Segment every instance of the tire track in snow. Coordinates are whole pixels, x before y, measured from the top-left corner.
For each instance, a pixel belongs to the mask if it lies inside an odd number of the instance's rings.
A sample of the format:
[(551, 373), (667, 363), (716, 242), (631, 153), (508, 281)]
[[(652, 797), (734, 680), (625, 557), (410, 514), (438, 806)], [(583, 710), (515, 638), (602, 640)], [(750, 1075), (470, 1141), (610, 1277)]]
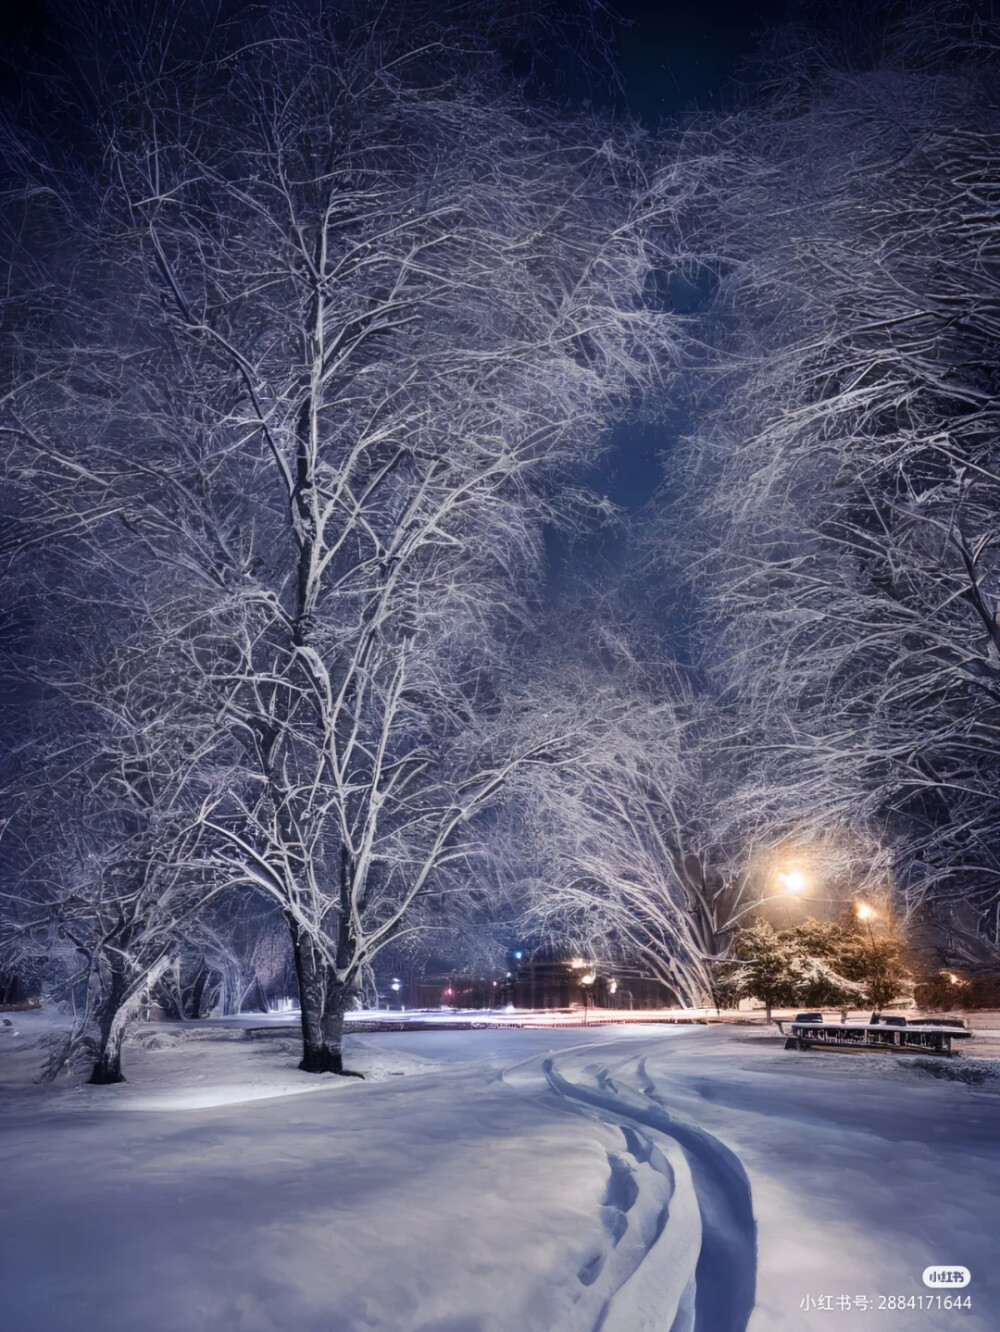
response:
[(672, 1118), (647, 1071), (645, 1057), (637, 1065), (642, 1092), (669, 1124), (668, 1131), (686, 1153), (695, 1182), (703, 1221), (703, 1244), (696, 1275), (699, 1293), (699, 1313), (703, 1309), (706, 1329), (731, 1328), (743, 1331), (754, 1306), (756, 1277), (756, 1225), (749, 1182), (739, 1157), (710, 1133)]
[[(637, 1067), (641, 1095), (620, 1089), (604, 1069), (597, 1073), (597, 1087), (588, 1087), (560, 1075), (551, 1056), (542, 1063), (549, 1084), (557, 1094), (607, 1115), (641, 1124), (664, 1138), (662, 1154), (643, 1133), (631, 1141), (643, 1152), (645, 1140), (674, 1174), (670, 1203), (658, 1233), (651, 1235), (639, 1258), (609, 1296), (594, 1332), (615, 1332), (617, 1306), (633, 1302), (636, 1273), (642, 1272), (649, 1287), (651, 1274), (640, 1267), (661, 1237), (664, 1242), (664, 1265), (687, 1267), (686, 1245), (690, 1242), (692, 1216), (684, 1215), (687, 1193), (695, 1200), (700, 1226), (696, 1256), (684, 1287), (679, 1289), (679, 1274), (673, 1270), (664, 1284), (651, 1283), (661, 1306), (660, 1321), (648, 1325), (669, 1328), (669, 1332), (744, 1332), (755, 1302), (756, 1266), (756, 1229), (749, 1182), (738, 1157), (718, 1139), (698, 1128), (673, 1119), (647, 1073), (644, 1058)], [(689, 1177), (690, 1191), (680, 1188), (681, 1169)], [(628, 1145), (636, 1131), (620, 1124)], [(634, 1321), (638, 1311), (630, 1310), (633, 1328), (642, 1325)], [(669, 1326), (663, 1323), (664, 1314), (673, 1318)]]

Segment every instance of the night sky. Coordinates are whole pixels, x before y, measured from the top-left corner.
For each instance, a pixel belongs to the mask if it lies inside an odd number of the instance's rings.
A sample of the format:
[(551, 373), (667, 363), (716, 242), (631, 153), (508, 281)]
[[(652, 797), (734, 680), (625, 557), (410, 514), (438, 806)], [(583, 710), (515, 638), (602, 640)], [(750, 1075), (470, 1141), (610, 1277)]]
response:
[[(760, 35), (784, 20), (789, 0), (709, 0), (654, 4), (632, 1), (616, 5), (625, 20), (618, 34), (618, 61), (627, 108), (651, 129), (688, 113), (730, 106), (741, 64), (756, 51)], [(623, 426), (614, 431), (604, 464), (588, 479), (594, 488), (625, 510), (635, 510), (645, 503), (663, 478), (664, 459), (683, 420)], [(570, 564), (585, 567), (603, 559), (615, 563), (623, 553), (623, 538), (607, 531), (579, 548)], [(565, 568), (565, 554), (559, 542), (552, 541), (549, 547), (555, 569)]]
[(619, 35), (620, 67), (630, 108), (650, 126), (694, 108), (711, 109), (726, 104), (728, 87), (742, 61), (755, 50), (759, 32), (781, 22), (788, 7), (784, 0), (706, 0), (702, 3), (633, 3), (619, 3), (617, 9), (628, 21)]
[[(620, 71), (625, 81), (627, 101), (632, 110), (650, 124), (693, 107), (716, 107), (741, 60), (754, 49), (758, 32), (781, 21), (788, 7), (787, 0), (677, 0), (658, 4), (621, 0), (612, 7), (625, 21), (619, 32), (618, 49)], [(39, 41), (49, 23), (46, 0), (10, 0), (0, 8), (0, 34), (8, 50), (14, 40)]]
[[(651, 4), (630, 0), (615, 7), (624, 20), (618, 31), (617, 54), (625, 107), (653, 131), (666, 120), (683, 118), (686, 114), (731, 106), (742, 63), (755, 54), (761, 36), (782, 22), (789, 9), (788, 0), (703, 0), (677, 0), (673, 3)], [(636, 510), (646, 502), (663, 478), (664, 461), (684, 420), (677, 418), (664, 422), (622, 425), (613, 432), (603, 464), (587, 479), (592, 487), (624, 510)], [(568, 553), (560, 539), (551, 535), (548, 543), (554, 585), (561, 584), (563, 574), (621, 560), (625, 547), (622, 534), (607, 529)]]

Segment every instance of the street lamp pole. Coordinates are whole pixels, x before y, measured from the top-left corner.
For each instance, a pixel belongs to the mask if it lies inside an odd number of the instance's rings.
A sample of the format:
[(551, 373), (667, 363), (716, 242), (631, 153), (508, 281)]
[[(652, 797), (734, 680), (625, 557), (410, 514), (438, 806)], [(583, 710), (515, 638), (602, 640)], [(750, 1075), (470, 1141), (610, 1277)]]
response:
[(596, 979), (596, 972), (590, 972), (580, 978), (582, 987), (584, 1015), (584, 1026), (588, 1026), (588, 1004), (590, 989)]

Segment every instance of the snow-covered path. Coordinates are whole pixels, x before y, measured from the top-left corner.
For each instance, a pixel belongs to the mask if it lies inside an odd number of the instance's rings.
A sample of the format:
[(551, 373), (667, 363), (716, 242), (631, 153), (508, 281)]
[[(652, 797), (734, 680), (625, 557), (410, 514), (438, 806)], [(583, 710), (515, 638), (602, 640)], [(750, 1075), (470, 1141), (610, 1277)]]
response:
[[(613, 1194), (626, 1195), (629, 1208), (652, 1192), (655, 1209), (653, 1221), (639, 1227), (644, 1240), (634, 1268), (610, 1293), (599, 1327), (606, 1330), (661, 1326), (671, 1332), (743, 1332), (753, 1308), (756, 1271), (756, 1228), (749, 1182), (738, 1158), (718, 1139), (693, 1125), (673, 1119), (648, 1072), (645, 1056), (628, 1056), (613, 1067), (583, 1068), (583, 1076), (566, 1076), (566, 1066), (582, 1061), (549, 1056), (542, 1065), (554, 1093), (596, 1111), (603, 1122), (618, 1122), (624, 1140), (625, 1156), (611, 1156)], [(629, 1215), (624, 1211), (620, 1230), (628, 1235)], [(646, 1166), (647, 1187), (637, 1184)], [(595, 1255), (595, 1266), (611, 1255)]]
[[(611, 1041), (549, 1060), (554, 1085), (606, 1117), (646, 1127), (654, 1143), (676, 1145), (686, 1156), (702, 1221), (693, 1322), (622, 1321), (622, 1327), (717, 1332), (744, 1326), (747, 1291), (757, 1290), (748, 1332), (820, 1332), (824, 1329), (972, 1329), (995, 1332), (1000, 1326), (1000, 1083), (989, 1078), (977, 1087), (941, 1078), (907, 1060), (899, 1062), (849, 1054), (787, 1054), (773, 1037), (695, 1028), (652, 1040), (641, 1055)], [(972, 1310), (930, 1309), (920, 1273), (934, 1262), (970, 1267)], [(631, 1313), (638, 1286), (677, 1259), (667, 1234), (649, 1254), (645, 1273), (618, 1294), (618, 1314)], [(915, 1297), (916, 1307), (879, 1307), (901, 1297)]]
[[(1000, 1082), (968, 1086), (874, 1056), (786, 1054), (772, 1038), (751, 1029), (625, 1027), (584, 1031), (417, 1032), (356, 1037), (351, 1061), (380, 1080), (315, 1080), (291, 1068), (291, 1041), (156, 1039), (130, 1054), (130, 1083), (122, 1087), (8, 1092), (0, 1098), (0, 1325), (24, 1332), (215, 1332), (791, 1332), (929, 1328), (995, 1332), (1000, 1325), (997, 1241), (1000, 1189)], [(933, 1262), (963, 1264), (973, 1271), (971, 1311), (877, 1309), (878, 1296), (927, 1295), (919, 1276)], [(809, 1296), (834, 1296), (833, 1309), (800, 1307)]]

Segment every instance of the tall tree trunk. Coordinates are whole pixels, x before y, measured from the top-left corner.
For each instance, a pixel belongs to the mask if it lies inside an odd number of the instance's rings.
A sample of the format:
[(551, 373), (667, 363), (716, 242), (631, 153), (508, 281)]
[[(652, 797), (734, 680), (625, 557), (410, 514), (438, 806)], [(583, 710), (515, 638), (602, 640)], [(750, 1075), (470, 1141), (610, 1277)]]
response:
[(125, 1029), (125, 1021), (117, 1021), (122, 1012), (126, 991), (126, 979), (122, 959), (116, 953), (110, 960), (110, 985), (98, 1019), (98, 1056), (88, 1082), (97, 1085), (108, 1085), (125, 1081), (121, 1068), (121, 1050)]
[(324, 974), (315, 953), (312, 942), (301, 930), (295, 920), (288, 920), (292, 944), (299, 994), (303, 1047), (303, 1054), (299, 1066), (304, 1071), (316, 1073), (327, 1071), (324, 1056), (323, 1023), (324, 1005)]
[(118, 953), (112, 956), (110, 967), (111, 980), (106, 1002), (99, 1019), (99, 1053), (88, 1083), (99, 1085), (106, 1085), (126, 1081), (120, 1069), (122, 1045), (129, 1023), (137, 1014), (146, 995), (155, 988), (171, 963), (166, 953), (144, 972), (140, 972), (132, 984), (128, 986), (123, 957)]
[(346, 1076), (363, 1077), (363, 1075), (344, 1068), (342, 1050), (345, 1016), (353, 992), (351, 987), (337, 981), (331, 969), (327, 971), (322, 1026), (324, 1063), (327, 1071)]
[(127, 1015), (124, 1009), (119, 1008), (108, 1025), (107, 1033), (102, 1032), (101, 1046), (99, 1056), (89, 1079), (89, 1084), (108, 1085), (126, 1081), (121, 1069), (121, 1054), (123, 1041), (127, 1025)]
[(21, 999), (19, 979), (16, 973), (0, 972), (0, 1004), (16, 1004)]
[(209, 978), (208, 967), (202, 966), (199, 971), (191, 987), (188, 1003), (188, 1010), (192, 1018), (197, 1019), (201, 1017), (207, 983)]
[[(326, 965), (323, 1017), (323, 1057), (326, 1070), (341, 1075), (363, 1077), (343, 1067), (342, 1047), (345, 1015), (354, 991), (354, 983), (342, 983), (333, 967)], [(350, 922), (350, 897), (355, 867), (346, 846), (342, 846), (340, 860), (340, 911), (338, 925), (337, 963), (341, 975), (348, 974), (350, 966), (356, 960), (356, 950)]]

